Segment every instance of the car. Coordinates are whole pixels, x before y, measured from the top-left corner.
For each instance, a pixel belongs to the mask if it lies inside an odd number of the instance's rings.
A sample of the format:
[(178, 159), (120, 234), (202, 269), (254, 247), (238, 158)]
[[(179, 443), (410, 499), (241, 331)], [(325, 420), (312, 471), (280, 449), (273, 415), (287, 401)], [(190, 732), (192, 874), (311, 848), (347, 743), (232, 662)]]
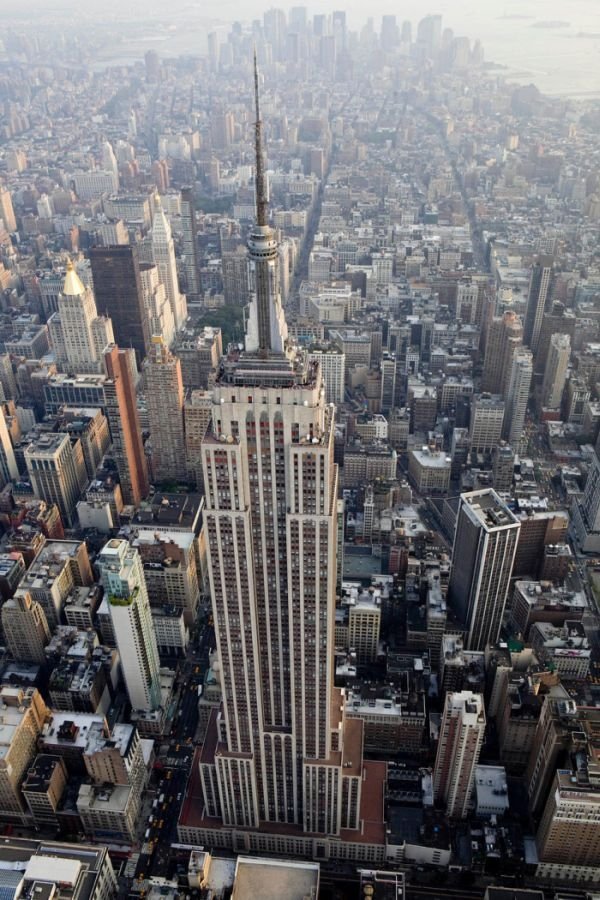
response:
[(159, 829), (162, 829), (164, 825), (164, 821), (165, 820), (161, 819), (158, 826)]
[(177, 801), (180, 801), (182, 797), (182, 793), (180, 791), (177, 795)]

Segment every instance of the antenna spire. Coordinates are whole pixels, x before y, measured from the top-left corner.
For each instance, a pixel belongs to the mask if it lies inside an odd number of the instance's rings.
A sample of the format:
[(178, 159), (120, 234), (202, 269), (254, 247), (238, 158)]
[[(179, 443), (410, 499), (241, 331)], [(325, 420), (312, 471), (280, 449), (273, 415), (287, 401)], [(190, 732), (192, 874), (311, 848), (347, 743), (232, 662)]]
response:
[(254, 50), (254, 72), (255, 106), (256, 115), (255, 126), (255, 162), (256, 166), (255, 177), (256, 199), (257, 225), (264, 226), (268, 224), (267, 219), (267, 204), (265, 184), (263, 146), (262, 123), (260, 115), (258, 75), (256, 48)]

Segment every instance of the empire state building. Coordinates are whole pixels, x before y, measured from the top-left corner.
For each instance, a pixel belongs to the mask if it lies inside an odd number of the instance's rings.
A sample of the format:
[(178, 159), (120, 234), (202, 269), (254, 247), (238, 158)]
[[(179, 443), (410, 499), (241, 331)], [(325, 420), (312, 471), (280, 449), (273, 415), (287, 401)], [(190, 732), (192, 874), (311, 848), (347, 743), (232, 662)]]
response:
[[(222, 361), (213, 396), (212, 425), (201, 447), (206, 498), (205, 521), (209, 577), (222, 689), (222, 708), (212, 715), (203, 747), (198, 754), (197, 798), (184, 804), (179, 833), (215, 845), (261, 850), (257, 834), (271, 834), (273, 840), (263, 846), (277, 850), (275, 835), (299, 836), (290, 852), (311, 853), (308, 838), (323, 835), (339, 840), (365, 841), (361, 808), (368, 766), (372, 766), (369, 788), (382, 798), (385, 763), (363, 763), (363, 722), (345, 716), (343, 693), (333, 684), (338, 475), (333, 453), (335, 407), (327, 404), (320, 368), (289, 342), (278, 286), (277, 237), (268, 223), (257, 71), (255, 61), (256, 222), (247, 241), (254, 287), (244, 349), (231, 350)], [(384, 844), (382, 814), (376, 837)], [(185, 828), (193, 817), (196, 829)]]

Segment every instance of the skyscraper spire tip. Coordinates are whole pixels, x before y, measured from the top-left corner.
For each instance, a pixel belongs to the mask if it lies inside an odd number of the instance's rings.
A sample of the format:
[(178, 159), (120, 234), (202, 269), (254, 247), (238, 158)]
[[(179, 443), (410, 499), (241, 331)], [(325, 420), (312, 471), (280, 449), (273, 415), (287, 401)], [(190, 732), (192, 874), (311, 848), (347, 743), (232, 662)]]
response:
[(257, 225), (262, 226), (267, 225), (267, 203), (265, 185), (262, 128), (262, 122), (260, 116), (258, 72), (256, 47), (254, 50), (254, 78), (256, 118), (255, 123), (255, 158), (256, 170), (255, 174), (256, 192)]

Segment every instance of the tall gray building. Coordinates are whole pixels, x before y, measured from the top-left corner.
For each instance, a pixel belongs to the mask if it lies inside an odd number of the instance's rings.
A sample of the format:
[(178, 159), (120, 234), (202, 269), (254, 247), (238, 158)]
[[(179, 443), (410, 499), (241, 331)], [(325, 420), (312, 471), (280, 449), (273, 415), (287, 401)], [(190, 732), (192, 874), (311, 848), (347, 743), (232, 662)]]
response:
[(511, 445), (517, 449), (524, 444), (524, 427), (531, 383), (533, 375), (533, 358), (532, 353), (524, 348), (519, 348), (513, 359), (510, 378), (506, 400), (506, 405), (503, 426), (503, 436)]
[(453, 607), (466, 632), (468, 649), (483, 651), (488, 644), (495, 643), (498, 639), (511, 578), (520, 527), (520, 523), (494, 490), (486, 489), (461, 495), (457, 519), (452, 557), (453, 565), (449, 585), (449, 597)]
[(193, 192), (191, 188), (183, 188), (181, 192), (181, 218), (183, 238), (184, 274), (185, 272), (186, 292), (189, 299), (193, 301), (198, 299), (200, 291), (199, 273), (197, 259), (196, 226)]
[(532, 268), (524, 324), (523, 342), (535, 354), (538, 348), (544, 313), (548, 304), (552, 278), (553, 258), (545, 255), (539, 257)]

